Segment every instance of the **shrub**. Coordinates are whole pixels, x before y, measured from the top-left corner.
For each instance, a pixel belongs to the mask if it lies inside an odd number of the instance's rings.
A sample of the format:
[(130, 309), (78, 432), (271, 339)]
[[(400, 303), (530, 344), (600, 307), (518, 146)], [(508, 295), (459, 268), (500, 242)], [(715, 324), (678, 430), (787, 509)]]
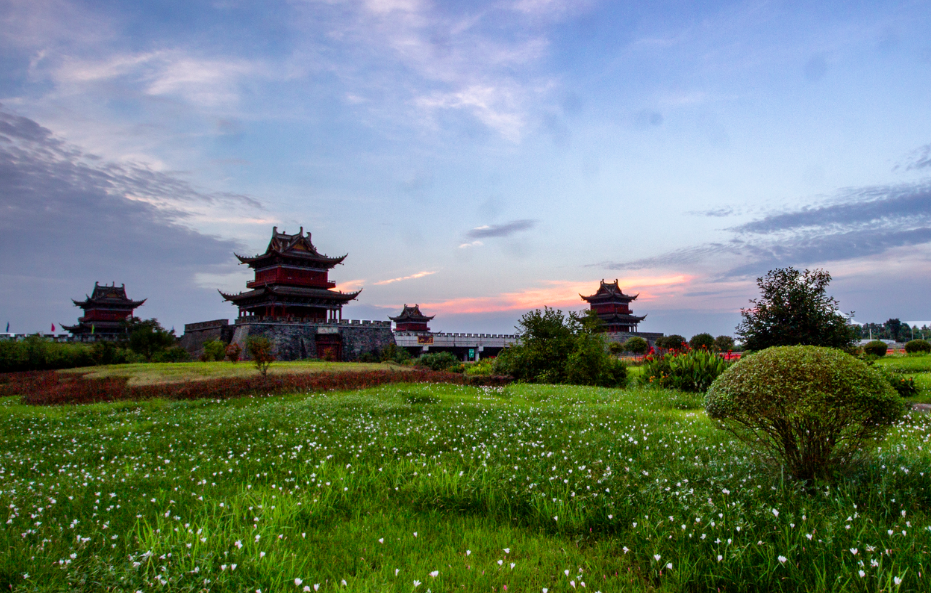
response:
[(240, 345), (236, 343), (230, 343), (225, 350), (225, 354), (227, 359), (232, 362), (238, 362), (241, 357), (242, 349)]
[(613, 342), (613, 341), (608, 344), (608, 350), (612, 355), (617, 356), (625, 351), (624, 345), (618, 342)]
[(721, 335), (714, 339), (714, 346), (717, 351), (724, 352), (730, 352), (734, 350), (735, 346), (735, 342), (733, 338), (725, 335)]
[(267, 338), (261, 337), (251, 337), (247, 339), (246, 346), (247, 351), (255, 366), (262, 376), (263, 381), (267, 381), (267, 373), (271, 363), (276, 359), (273, 350), (272, 344)]
[(878, 340), (873, 341), (869, 342), (863, 346), (863, 350), (866, 354), (875, 356), (880, 357), (884, 356), (887, 352), (888, 348), (887, 344), (883, 342)]
[(226, 352), (226, 344), (220, 340), (208, 340), (203, 345), (203, 353), (201, 357), (201, 361), (221, 361), (225, 358)]
[(92, 346), (87, 344), (54, 342), (35, 334), (20, 341), (6, 340), (0, 341), (0, 372), (14, 372), (62, 369), (95, 365)]
[(625, 351), (635, 354), (645, 354), (649, 349), (649, 343), (645, 339), (638, 336), (633, 336), (623, 343), (623, 347)]
[(915, 339), (905, 343), (905, 352), (911, 354), (918, 354), (931, 352), (931, 343), (923, 339)]
[(705, 405), (709, 417), (717, 421), (719, 426), (762, 452), (767, 459), (783, 464), (791, 475), (801, 480), (830, 477), (834, 470), (852, 458), (867, 442), (882, 437), (888, 427), (903, 415), (906, 405), (883, 377), (863, 363), (835, 349), (811, 346), (788, 346), (770, 348), (734, 364), (713, 383), (706, 396)]
[(691, 338), (689, 341), (689, 347), (694, 350), (704, 349), (710, 351), (714, 351), (715, 343), (715, 338), (708, 333), (699, 333)]
[(490, 376), (494, 374), (495, 364), (496, 358), (486, 358), (465, 366), (465, 374), (468, 376)]
[(416, 365), (436, 371), (442, 371), (447, 370), (460, 363), (456, 356), (449, 352), (425, 353), (419, 357)]
[(682, 336), (677, 334), (671, 334), (673, 335), (659, 337), (655, 342), (656, 347), (666, 350), (679, 350), (683, 349), (683, 345), (687, 345), (686, 339)]
[(396, 344), (392, 343), (386, 346), (380, 353), (380, 362), (392, 362), (400, 364), (408, 364), (412, 358), (409, 352), (403, 348), (399, 348)]
[(689, 392), (705, 392), (715, 379), (724, 372), (728, 365), (726, 361), (715, 353), (702, 349), (682, 353), (670, 352), (657, 359), (648, 359), (641, 374), (642, 380), (651, 386), (676, 389)]
[(172, 347), (156, 352), (152, 358), (152, 362), (165, 363), (187, 362), (191, 360), (190, 354), (183, 348), (179, 346), (172, 346)]
[(609, 387), (625, 387), (627, 383), (627, 369), (625, 364), (609, 354), (605, 346), (604, 339), (601, 334), (582, 334), (577, 338), (575, 348), (569, 357), (566, 367), (566, 379), (570, 384)]

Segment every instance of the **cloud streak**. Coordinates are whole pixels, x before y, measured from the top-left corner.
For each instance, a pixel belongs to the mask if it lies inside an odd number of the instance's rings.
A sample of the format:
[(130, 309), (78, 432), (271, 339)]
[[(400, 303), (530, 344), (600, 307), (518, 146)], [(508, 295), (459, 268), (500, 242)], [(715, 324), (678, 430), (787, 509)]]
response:
[(733, 235), (730, 240), (704, 244), (638, 260), (600, 264), (610, 269), (676, 268), (687, 265), (709, 264), (718, 269), (723, 279), (758, 274), (770, 268), (791, 265), (809, 265), (832, 261), (845, 261), (880, 255), (896, 248), (931, 244), (931, 181), (918, 183), (867, 187), (844, 190), (835, 198), (823, 204), (774, 213), (728, 229)]
[(498, 225), (485, 225), (474, 228), (466, 233), (466, 238), (474, 241), (480, 239), (509, 237), (519, 232), (530, 230), (536, 225), (537, 221), (529, 219), (521, 219)]
[(437, 273), (434, 271), (424, 271), (411, 275), (375, 282), (372, 284), (377, 286), (381, 285), (385, 285), (420, 278), (431, 275)]

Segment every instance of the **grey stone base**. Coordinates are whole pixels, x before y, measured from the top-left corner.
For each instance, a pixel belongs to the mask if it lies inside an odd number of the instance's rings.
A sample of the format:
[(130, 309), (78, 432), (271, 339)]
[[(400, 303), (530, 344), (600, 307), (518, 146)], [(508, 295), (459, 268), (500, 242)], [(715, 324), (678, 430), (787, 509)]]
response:
[(252, 322), (244, 320), (238, 320), (230, 342), (241, 345), (244, 358), (248, 359), (246, 344), (249, 337), (265, 337), (272, 343), (276, 359), (284, 361), (321, 358), (326, 354), (318, 345), (326, 346), (330, 352), (338, 353), (338, 359), (342, 361), (357, 361), (363, 354), (377, 353), (395, 341), (390, 322), (353, 320), (331, 323)]

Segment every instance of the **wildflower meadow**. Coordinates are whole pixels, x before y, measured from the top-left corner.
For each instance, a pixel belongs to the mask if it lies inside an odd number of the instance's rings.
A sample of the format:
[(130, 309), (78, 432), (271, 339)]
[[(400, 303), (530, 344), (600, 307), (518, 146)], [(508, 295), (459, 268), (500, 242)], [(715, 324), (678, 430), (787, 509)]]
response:
[(0, 399), (0, 588), (21, 591), (392, 591), (396, 592), (483, 591), (927, 591), (931, 546), (931, 417), (913, 411), (839, 481), (807, 488), (755, 460), (749, 451), (706, 419), (701, 395), (662, 389), (620, 389), (516, 384), (501, 386), (393, 383), (356, 391), (309, 392), (231, 399), (121, 401), (77, 406), (29, 407), (13, 396)]

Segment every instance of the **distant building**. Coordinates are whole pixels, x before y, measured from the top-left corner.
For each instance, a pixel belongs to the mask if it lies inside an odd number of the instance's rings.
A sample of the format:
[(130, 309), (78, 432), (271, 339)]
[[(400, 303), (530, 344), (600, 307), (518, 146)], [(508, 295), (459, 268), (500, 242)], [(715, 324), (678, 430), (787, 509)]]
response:
[(341, 319), (343, 305), (356, 298), (361, 291), (345, 293), (334, 290), (336, 284), (328, 280), (328, 271), (345, 260), (346, 255), (333, 258), (320, 254), (311, 242), (311, 233), (304, 234), (302, 226), (298, 234), (291, 235), (277, 232), (277, 227), (273, 227), (273, 233), (265, 253), (251, 257), (236, 256), (242, 263), (247, 265), (255, 271), (255, 279), (246, 283), (249, 291), (236, 294), (220, 293), (224, 299), (233, 303), (239, 308), (239, 317), (260, 320), (293, 320), (311, 323), (334, 321)]
[(426, 316), (421, 313), (417, 304), (412, 307), (405, 304), (400, 315), (388, 318), (395, 322), (395, 331), (429, 332), (428, 322), (436, 316)]
[(117, 288), (115, 284), (101, 286), (95, 281), (94, 292), (83, 301), (73, 301), (74, 305), (83, 309), (85, 314), (78, 318), (78, 324), (73, 326), (62, 325), (63, 329), (71, 333), (75, 341), (90, 341), (115, 340), (125, 336), (127, 330), (125, 321), (133, 316), (134, 309), (143, 305), (146, 300), (134, 301), (127, 297), (124, 284)]
[(617, 278), (614, 283), (609, 284), (602, 280), (596, 293), (589, 296), (579, 295), (582, 299), (590, 304), (591, 308), (604, 324), (604, 331), (610, 333), (637, 333), (638, 324), (647, 316), (633, 316), (629, 304), (638, 297), (639, 293), (635, 295), (626, 295), (619, 286)]

